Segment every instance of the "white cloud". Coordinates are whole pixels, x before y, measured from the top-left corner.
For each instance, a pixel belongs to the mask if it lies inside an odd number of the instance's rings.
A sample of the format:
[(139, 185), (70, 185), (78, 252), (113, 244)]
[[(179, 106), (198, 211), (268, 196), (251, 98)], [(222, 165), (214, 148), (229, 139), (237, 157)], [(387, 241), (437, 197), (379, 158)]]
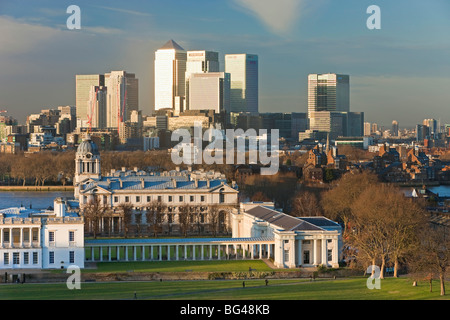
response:
[(284, 34), (290, 31), (295, 22), (299, 19), (302, 10), (304, 6), (304, 0), (233, 0), (243, 8), (249, 11), (257, 17), (269, 28), (271, 32), (278, 34)]

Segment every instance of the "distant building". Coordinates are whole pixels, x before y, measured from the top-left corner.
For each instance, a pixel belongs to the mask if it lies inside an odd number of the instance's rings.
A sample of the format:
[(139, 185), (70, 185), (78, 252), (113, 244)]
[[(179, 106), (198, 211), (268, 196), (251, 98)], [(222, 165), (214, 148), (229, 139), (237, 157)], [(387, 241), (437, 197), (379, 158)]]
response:
[(185, 76), (186, 87), (185, 88), (185, 109), (180, 110), (180, 112), (190, 109), (190, 83), (191, 75), (194, 74), (215, 73), (220, 71), (219, 66), (219, 56), (218, 52), (201, 50), (196, 51), (187, 51), (186, 71)]
[(186, 62), (187, 58), (186, 51), (173, 40), (170, 40), (155, 52), (154, 70), (155, 101), (154, 105), (155, 111), (158, 110), (167, 108), (174, 109), (175, 105), (175, 96), (184, 97), (186, 84), (185, 80), (186, 66)]
[(257, 113), (259, 112), (258, 71), (258, 56), (253, 54), (225, 54), (225, 72), (230, 74), (230, 110), (237, 113), (242, 112)]
[(189, 98), (185, 101), (189, 101), (189, 110), (214, 110), (215, 113), (230, 112), (230, 76), (228, 73), (220, 72), (210, 72), (208, 73), (194, 73), (190, 75), (189, 82)]
[(308, 114), (309, 118), (313, 117), (313, 112), (350, 112), (350, 91), (349, 76), (347, 75), (333, 74), (310, 74), (308, 77)]
[(89, 101), (91, 89), (93, 87), (97, 87), (104, 86), (105, 77), (101, 74), (92, 74), (90, 75), (76, 75), (76, 116), (80, 121), (86, 125), (88, 121)]

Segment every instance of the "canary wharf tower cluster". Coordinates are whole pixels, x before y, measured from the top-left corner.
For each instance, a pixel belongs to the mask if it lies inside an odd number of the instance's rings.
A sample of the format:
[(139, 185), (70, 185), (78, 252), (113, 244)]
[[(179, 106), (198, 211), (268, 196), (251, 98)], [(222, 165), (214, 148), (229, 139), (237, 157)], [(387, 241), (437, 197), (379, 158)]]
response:
[(155, 52), (155, 105), (155, 110), (172, 109), (179, 113), (188, 110), (196, 110), (211, 109), (218, 113), (223, 112), (258, 112), (258, 56), (253, 54), (225, 54), (225, 72), (220, 72), (219, 52), (201, 50), (193, 51), (186, 51), (174, 41), (170, 40)]

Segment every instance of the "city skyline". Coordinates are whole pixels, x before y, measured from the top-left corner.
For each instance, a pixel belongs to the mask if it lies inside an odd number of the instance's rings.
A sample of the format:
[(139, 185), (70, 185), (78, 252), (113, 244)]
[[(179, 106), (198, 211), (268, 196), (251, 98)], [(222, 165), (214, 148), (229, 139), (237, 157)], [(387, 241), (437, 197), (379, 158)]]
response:
[(350, 92), (353, 110), (365, 112), (365, 121), (389, 127), (393, 119), (399, 120), (400, 127), (411, 127), (427, 118), (440, 119), (442, 124), (450, 122), (447, 112), (449, 98), (446, 88), (450, 83), (446, 53), (450, 43), (446, 33), (450, 25), (446, 15), (450, 10), (450, 4), (439, 0), (423, 3), (377, 1), (382, 13), (382, 30), (369, 30), (366, 26), (368, 1), (348, 1), (344, 4), (328, 1), (313, 2), (284, 0), (278, 3), (276, 8), (268, 1), (256, 6), (252, 0), (235, 0), (212, 2), (198, 0), (190, 5), (177, 1), (139, 3), (131, 1), (126, 7), (115, 1), (93, 5), (85, 1), (76, 2), (81, 10), (81, 30), (68, 30), (66, 26), (68, 2), (42, 1), (36, 3), (29, 1), (2, 3), (0, 7), (0, 25), (4, 31), (4, 45), (0, 51), (0, 109), (8, 109), (8, 114), (23, 122), (28, 114), (60, 105), (75, 105), (75, 74), (101, 74), (114, 70), (126, 70), (135, 74), (139, 81), (139, 109), (148, 115), (153, 107), (153, 65), (155, 51), (171, 38), (187, 50), (203, 50), (219, 52), (219, 64), (223, 72), (225, 54), (248, 52), (259, 56), (259, 112), (307, 112), (307, 75), (313, 73), (343, 73), (351, 76)]

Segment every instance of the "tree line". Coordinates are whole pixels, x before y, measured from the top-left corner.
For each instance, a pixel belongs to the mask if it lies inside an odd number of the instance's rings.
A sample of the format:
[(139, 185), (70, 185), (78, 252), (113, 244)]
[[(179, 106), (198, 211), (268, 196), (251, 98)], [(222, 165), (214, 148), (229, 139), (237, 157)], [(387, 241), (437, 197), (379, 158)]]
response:
[(429, 279), (431, 291), (432, 278), (439, 278), (441, 295), (445, 295), (445, 283), (446, 271), (450, 264), (450, 241), (448, 224), (443, 223), (426, 210), (427, 200), (422, 198), (407, 198), (399, 188), (393, 185), (380, 182), (375, 174), (363, 170), (363, 172), (349, 172), (320, 192), (306, 191), (300, 193), (293, 199), (294, 205), (293, 215), (303, 216), (314, 215), (323, 215), (341, 224), (343, 228), (344, 255), (346, 265), (352, 267), (359, 267), (365, 270), (372, 265), (379, 266), (381, 271), (379, 277), (383, 280), (386, 267), (393, 267), (393, 276), (397, 278), (400, 268), (418, 279)]

